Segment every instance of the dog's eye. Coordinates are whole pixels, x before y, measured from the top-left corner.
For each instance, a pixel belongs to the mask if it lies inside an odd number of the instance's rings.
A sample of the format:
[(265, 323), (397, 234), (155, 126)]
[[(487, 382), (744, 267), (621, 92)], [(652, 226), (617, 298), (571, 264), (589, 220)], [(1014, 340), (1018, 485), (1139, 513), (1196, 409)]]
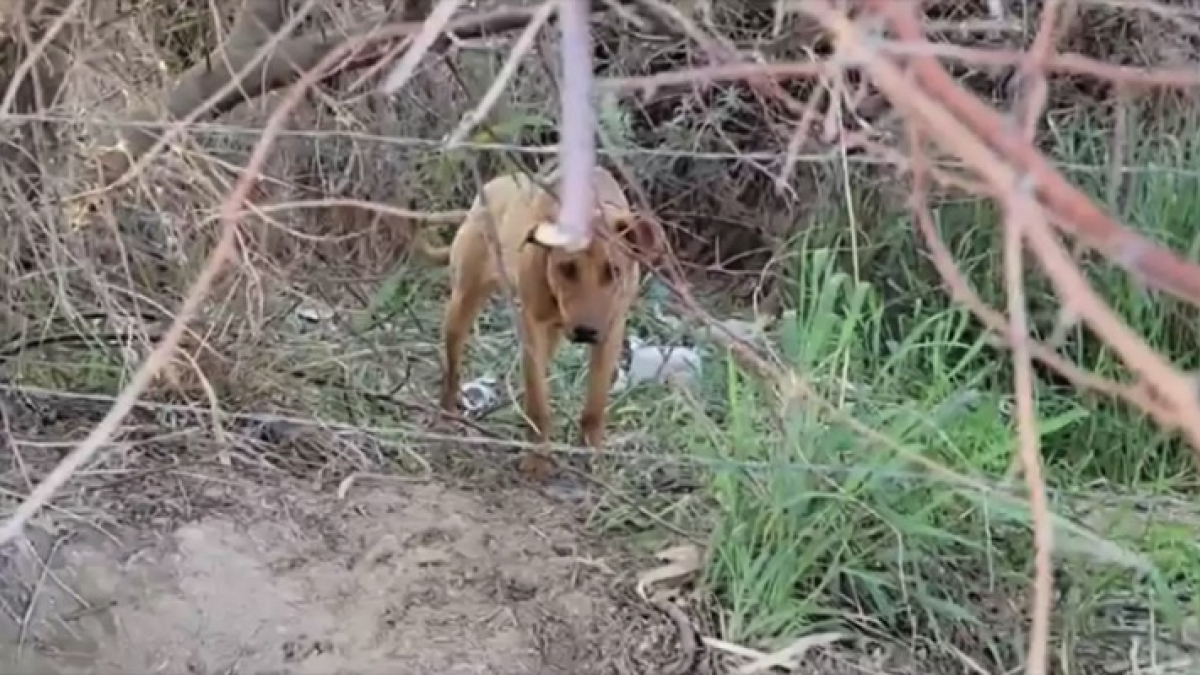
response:
[(603, 282), (606, 284), (610, 283), (617, 277), (617, 268), (611, 263), (607, 263), (604, 267), (602, 272), (603, 278)]
[(559, 264), (559, 270), (560, 274), (569, 281), (573, 281), (577, 278), (578, 272), (576, 264), (573, 260)]

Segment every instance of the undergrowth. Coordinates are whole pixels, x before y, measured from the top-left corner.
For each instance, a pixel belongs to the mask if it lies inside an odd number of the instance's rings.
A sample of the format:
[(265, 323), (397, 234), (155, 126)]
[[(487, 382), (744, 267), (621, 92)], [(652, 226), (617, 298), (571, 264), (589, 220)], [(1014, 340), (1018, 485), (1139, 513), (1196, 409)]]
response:
[[(913, 228), (904, 214), (896, 211), (876, 238), (905, 243), (868, 278), (853, 277), (845, 209), (832, 203), (818, 216), (828, 228), (797, 243), (791, 279), (795, 313), (785, 315), (774, 341), (783, 364), (806, 377), (839, 412), (836, 416), (807, 400), (780, 401), (726, 355), (717, 354), (705, 374), (704, 399), (642, 395), (639, 426), (658, 430), (658, 446), (699, 459), (706, 467), (705, 492), (714, 505), (705, 580), (721, 607), (728, 640), (783, 646), (796, 636), (836, 626), (917, 638), (931, 647), (946, 645), (1003, 669), (1019, 666), (1026, 641), (1023, 631), (1033, 550), (1023, 483), (1009, 470), (1015, 460), (1010, 360), (984, 337), (967, 313), (944, 300), (925, 267), (922, 277), (902, 278), (923, 269)], [(1058, 665), (1068, 672), (1082, 659), (1126, 659), (1135, 638), (1153, 644), (1193, 646), (1198, 600), (1191, 591), (1200, 575), (1200, 550), (1193, 539), (1200, 512), (1194, 505), (1195, 461), (1186, 445), (1123, 405), (1081, 393), (1043, 371), (1035, 389), (1038, 424), (1050, 495), (1057, 515), (1059, 593), (1056, 603)], [(1192, 124), (1180, 124), (1178, 134), (1132, 138), (1119, 209), (1133, 226), (1178, 250), (1195, 252), (1200, 243), (1195, 221), (1200, 174), (1193, 172), (1200, 134)], [(1194, 312), (1153, 297), (1119, 270), (1089, 261), (1083, 267), (1124, 319), (1184, 367), (1194, 367), (1197, 350)], [(983, 202), (945, 203), (936, 213), (943, 234), (978, 290), (1002, 308), (999, 214)], [(1112, 133), (1078, 123), (1059, 135), (1054, 156), (1069, 166), (1104, 166)], [(1077, 328), (1064, 351), (1101, 374), (1120, 377), (1116, 358)], [(1029, 287), (1036, 334), (1048, 335), (1056, 313), (1046, 282), (1031, 277)], [(1077, 170), (1071, 177), (1100, 200), (1108, 190), (1107, 172)], [(917, 454), (966, 480), (946, 479), (911, 461)]]

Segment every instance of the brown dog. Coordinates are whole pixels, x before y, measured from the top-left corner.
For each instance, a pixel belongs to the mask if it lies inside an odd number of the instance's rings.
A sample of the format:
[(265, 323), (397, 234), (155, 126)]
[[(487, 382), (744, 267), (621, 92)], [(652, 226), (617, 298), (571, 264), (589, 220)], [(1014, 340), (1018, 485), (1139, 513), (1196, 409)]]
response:
[[(544, 443), (550, 436), (551, 414), (545, 372), (563, 337), (590, 346), (587, 392), (581, 419), (582, 442), (598, 450), (602, 446), (609, 389), (623, 343), (627, 315), (637, 296), (641, 268), (634, 254), (652, 255), (660, 242), (651, 224), (635, 216), (619, 184), (607, 170), (595, 168), (592, 181), (596, 205), (592, 221), (592, 240), (580, 251), (568, 251), (556, 241), (559, 201), (525, 174), (498, 176), (484, 185), (449, 247), (433, 248), (421, 237), (417, 245), (429, 259), (449, 264), (452, 291), (443, 320), (444, 360), (440, 405), (448, 411), (457, 412), (463, 354), (473, 324), (489, 297), (507, 280), (519, 302), (523, 353), (524, 407), (533, 440)], [(543, 477), (552, 465), (546, 456), (529, 452), (522, 463), (522, 470)]]

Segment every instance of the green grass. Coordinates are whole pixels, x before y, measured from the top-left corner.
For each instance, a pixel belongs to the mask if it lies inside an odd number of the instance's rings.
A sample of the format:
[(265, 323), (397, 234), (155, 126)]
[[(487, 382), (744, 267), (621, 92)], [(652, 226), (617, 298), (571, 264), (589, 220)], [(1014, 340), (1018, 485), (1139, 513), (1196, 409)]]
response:
[[(635, 391), (636, 413), (619, 413), (617, 424), (657, 430), (658, 446), (706, 465), (705, 495), (713, 504), (705, 582), (722, 607), (724, 639), (762, 646), (780, 645), (836, 624), (954, 648), (996, 668), (1018, 667), (1024, 650), (1026, 594), (1032, 570), (1032, 540), (1023, 488), (1002, 478), (1014, 458), (1014, 427), (1006, 412), (1011, 404), (1011, 366), (1005, 353), (985, 347), (974, 320), (945, 300), (927, 263), (918, 260), (916, 239), (904, 213), (872, 214), (886, 219), (859, 241), (873, 268), (865, 280), (851, 278), (844, 216), (832, 205), (819, 221), (833, 224), (796, 244), (794, 296), (798, 310), (773, 336), (788, 366), (803, 374), (846, 417), (885, 436), (887, 443), (876, 442), (813, 405), (791, 405), (781, 425), (779, 398), (723, 354), (710, 351), (701, 398)], [(1090, 662), (1126, 659), (1134, 635), (1146, 643), (1181, 627), (1184, 616), (1200, 609), (1197, 599), (1187, 595), (1200, 577), (1199, 509), (1194, 502), (1195, 469), (1190, 449), (1129, 408), (1040, 379), (1036, 395), (1039, 428), (1060, 547), (1056, 561), (1062, 594), (1055, 610), (1056, 660), (1068, 671)], [(1166, 171), (1200, 169), (1200, 131), (1188, 124), (1169, 138), (1132, 139), (1130, 165), (1160, 169), (1132, 174), (1121, 211), (1145, 235), (1194, 256), (1200, 246), (1200, 179)], [(1194, 367), (1198, 347), (1194, 313), (1145, 290), (1101, 261), (1089, 260), (1084, 268), (1122, 317), (1183, 367)], [(942, 206), (936, 215), (948, 242), (984, 297), (1003, 309), (998, 212), (987, 203), (966, 201)], [(1108, 132), (1079, 125), (1057, 140), (1056, 156), (1066, 163), (1103, 165)], [(1107, 376), (1120, 373), (1114, 355), (1080, 330), (1067, 349), (1080, 363)], [(1029, 284), (1035, 329), (1046, 334), (1056, 311), (1046, 282), (1031, 276)], [(914, 454), (994, 488), (984, 493), (938, 478), (910, 460)], [(1103, 203), (1106, 172), (1072, 172), (1070, 177)]]

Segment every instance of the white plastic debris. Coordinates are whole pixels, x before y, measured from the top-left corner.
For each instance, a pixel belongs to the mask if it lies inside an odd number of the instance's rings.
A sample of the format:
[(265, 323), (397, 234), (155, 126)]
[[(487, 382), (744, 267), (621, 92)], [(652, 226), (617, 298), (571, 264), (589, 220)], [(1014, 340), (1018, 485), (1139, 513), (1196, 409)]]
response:
[(295, 311), (297, 317), (309, 323), (316, 324), (328, 322), (333, 319), (334, 313), (332, 309), (326, 307), (310, 306), (300, 306)]
[(494, 407), (500, 399), (496, 378), (489, 376), (484, 376), (461, 385), (460, 390), (460, 403), (467, 416), (475, 415)]
[(653, 382), (690, 387), (698, 381), (702, 372), (702, 361), (699, 352), (692, 348), (679, 346), (648, 345), (638, 338), (631, 336), (629, 340), (630, 350), (629, 364), (626, 372), (622, 373), (623, 377), (618, 377), (618, 382), (624, 381), (623, 388), (635, 386), (644, 382)]

